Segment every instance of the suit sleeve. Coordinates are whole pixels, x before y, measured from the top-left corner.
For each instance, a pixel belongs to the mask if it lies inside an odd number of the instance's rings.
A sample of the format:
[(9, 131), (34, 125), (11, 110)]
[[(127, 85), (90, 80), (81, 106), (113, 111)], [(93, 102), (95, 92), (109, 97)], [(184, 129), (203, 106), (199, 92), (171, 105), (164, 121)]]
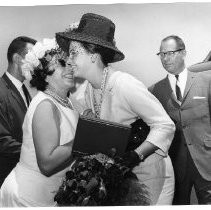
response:
[(150, 132), (146, 140), (147, 141), (153, 144), (160, 149), (156, 152), (162, 155), (167, 155), (170, 146), (173, 139), (175, 128), (174, 124), (156, 97), (151, 94), (142, 82), (129, 75), (127, 79), (126, 76), (120, 83), (122, 93), (129, 108), (133, 113), (143, 119), (150, 127)]
[(6, 104), (5, 100), (1, 99), (0, 102), (0, 155), (9, 156), (11, 156), (11, 154), (18, 155), (19, 155), (21, 147), (21, 143), (19, 142), (15, 139), (12, 136), (11, 120), (8, 114), (8, 108)]

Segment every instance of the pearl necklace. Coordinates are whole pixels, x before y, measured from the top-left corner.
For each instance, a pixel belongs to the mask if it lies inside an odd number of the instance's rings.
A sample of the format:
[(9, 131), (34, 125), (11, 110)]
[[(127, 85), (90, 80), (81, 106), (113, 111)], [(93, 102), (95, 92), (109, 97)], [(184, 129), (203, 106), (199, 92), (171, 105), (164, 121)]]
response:
[(46, 95), (47, 94), (53, 98), (59, 103), (63, 106), (68, 108), (73, 109), (71, 104), (69, 100), (68, 101), (68, 97), (66, 97), (66, 99), (63, 98), (58, 95), (55, 91), (56, 90), (54, 90), (47, 88), (45, 91)]
[(105, 91), (106, 82), (109, 70), (109, 69), (107, 66), (105, 69), (104, 67), (103, 73), (103, 77), (101, 82), (100, 93), (100, 100), (98, 105), (94, 92), (94, 90), (92, 87), (93, 101), (94, 105), (94, 109), (96, 117), (96, 118), (100, 118), (101, 108), (102, 103)]

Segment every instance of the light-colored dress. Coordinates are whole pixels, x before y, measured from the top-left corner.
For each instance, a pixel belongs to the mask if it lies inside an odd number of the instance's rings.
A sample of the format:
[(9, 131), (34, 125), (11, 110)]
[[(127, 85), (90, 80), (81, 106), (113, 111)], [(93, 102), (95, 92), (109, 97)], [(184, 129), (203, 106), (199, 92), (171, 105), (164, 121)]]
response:
[[(38, 92), (38, 93), (33, 99), (30, 105), (24, 120), (23, 127), (23, 143), (22, 145), (20, 159), (18, 163), (5, 180), (0, 190), (0, 206), (5, 207), (10, 207), (14, 206), (21, 207), (25, 206), (36, 207), (55, 206), (54, 197), (55, 194), (61, 184), (62, 179), (65, 175), (67, 168), (49, 177), (44, 176), (40, 171), (37, 162), (34, 144), (32, 134), (32, 122), (33, 116), (37, 106), (41, 102), (46, 99), (50, 99), (56, 106), (60, 112), (61, 116), (60, 131), (60, 146), (74, 139), (75, 132), (78, 119), (78, 114), (77, 112), (63, 106), (46, 94), (42, 92)], [(48, 125), (46, 125), (46, 129), (48, 129)]]
[[(136, 167), (133, 170), (141, 182), (143, 182), (147, 187), (150, 194), (151, 204), (154, 205), (166, 205), (172, 203), (174, 192), (174, 173), (171, 161), (168, 155), (168, 150), (171, 144), (174, 134), (175, 127), (174, 124), (160, 103), (147, 89), (143, 83), (127, 73), (112, 70), (110, 67), (110, 74), (106, 83), (106, 87), (102, 103), (100, 117), (102, 119), (127, 125), (129, 125), (135, 121), (139, 115), (150, 127), (150, 133), (145, 141), (147, 141), (157, 146), (158, 150), (147, 158)], [(91, 108), (94, 113), (93, 93), (91, 84), (86, 81), (87, 88), (83, 88), (84, 94), (80, 92), (75, 96), (82, 105), (87, 108)]]

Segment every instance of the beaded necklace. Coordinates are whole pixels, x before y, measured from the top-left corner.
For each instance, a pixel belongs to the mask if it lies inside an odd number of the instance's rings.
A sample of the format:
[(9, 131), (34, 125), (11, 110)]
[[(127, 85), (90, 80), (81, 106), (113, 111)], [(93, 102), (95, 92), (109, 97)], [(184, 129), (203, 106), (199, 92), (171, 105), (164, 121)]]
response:
[(100, 100), (98, 105), (94, 92), (94, 89), (92, 88), (93, 101), (94, 109), (96, 117), (96, 118), (100, 118), (101, 108), (102, 103), (105, 91), (106, 82), (109, 70), (109, 69), (108, 67), (104, 68), (103, 73), (103, 77), (101, 82), (100, 93)]
[(53, 98), (59, 103), (63, 106), (68, 108), (73, 109), (71, 104), (69, 100), (68, 101), (68, 97), (66, 97), (66, 99), (63, 98), (58, 95), (55, 90), (53, 90), (49, 88), (48, 87), (45, 91), (45, 93), (52, 97)]

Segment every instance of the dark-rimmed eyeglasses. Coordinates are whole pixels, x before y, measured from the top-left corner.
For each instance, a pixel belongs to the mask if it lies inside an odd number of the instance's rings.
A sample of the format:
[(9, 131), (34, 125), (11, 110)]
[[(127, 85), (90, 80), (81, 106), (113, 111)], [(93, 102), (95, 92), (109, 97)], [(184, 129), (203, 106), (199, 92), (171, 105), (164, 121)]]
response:
[(161, 52), (157, 53), (158, 56), (162, 58), (164, 58), (166, 56), (170, 57), (175, 55), (176, 52), (179, 52), (185, 49), (178, 49), (178, 50), (163, 52)]

